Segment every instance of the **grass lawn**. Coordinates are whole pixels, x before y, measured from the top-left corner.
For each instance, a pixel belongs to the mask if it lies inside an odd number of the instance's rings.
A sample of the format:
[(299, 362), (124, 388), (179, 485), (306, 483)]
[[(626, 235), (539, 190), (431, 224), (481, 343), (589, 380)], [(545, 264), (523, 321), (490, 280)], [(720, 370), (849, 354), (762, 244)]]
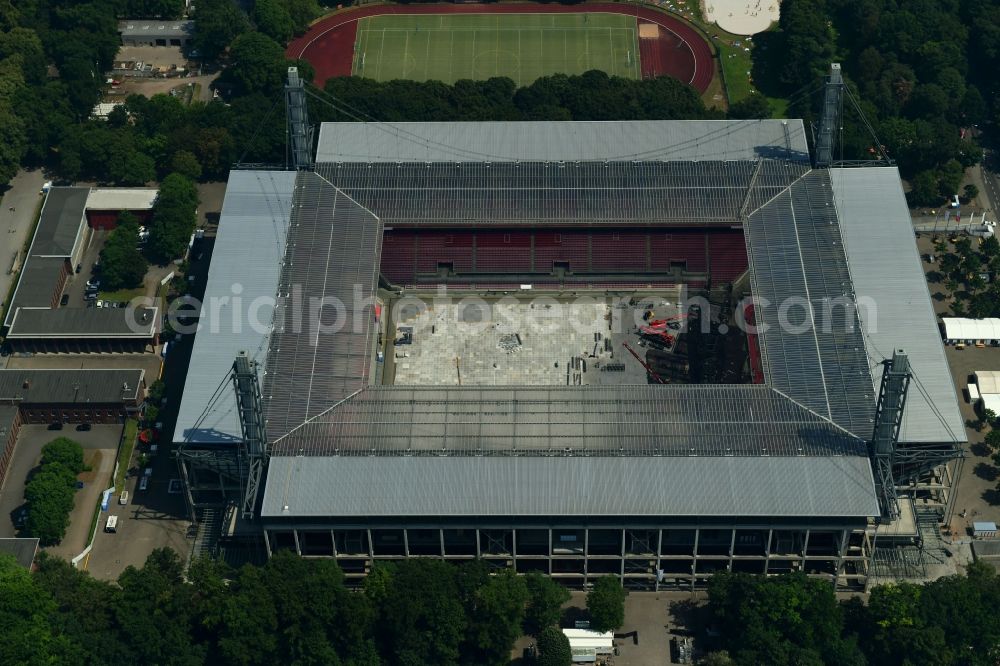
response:
[(353, 70), (353, 74), (382, 81), (395, 79), (436, 80), (451, 83), (461, 79), (485, 79), (496, 76), (506, 76), (522, 87), (540, 77), (556, 73), (579, 74), (592, 69), (603, 70), (609, 74), (636, 79), (640, 76), (635, 18), (623, 15), (587, 13), (583, 14), (474, 14), (452, 15), (386, 15), (363, 18), (358, 25)]
[(122, 289), (115, 291), (100, 291), (98, 297), (100, 300), (126, 302), (138, 297), (144, 296), (145, 292), (144, 288), (140, 287), (139, 288), (129, 289)]
[(119, 448), (118, 469), (114, 482), (115, 487), (119, 492), (123, 489), (132, 454), (136, 445), (138, 430), (138, 420), (129, 417), (126, 421), (122, 437), (122, 441)]

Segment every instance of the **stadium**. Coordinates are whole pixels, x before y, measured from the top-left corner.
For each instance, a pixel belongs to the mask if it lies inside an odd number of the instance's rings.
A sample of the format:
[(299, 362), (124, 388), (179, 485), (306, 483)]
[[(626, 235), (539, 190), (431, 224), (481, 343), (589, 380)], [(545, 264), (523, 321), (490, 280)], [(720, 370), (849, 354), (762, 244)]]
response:
[[(797, 570), (827, 578), (840, 589), (864, 589), (884, 562), (922, 557), (948, 513), (964, 429), (917, 253), (898, 170), (890, 166), (847, 167), (812, 158), (800, 120), (415, 123), (323, 123), (313, 152), (297, 153), (298, 171), (234, 170), (230, 176), (174, 436), (191, 514), (229, 540), (262, 533), (267, 553), (289, 548), (305, 556), (336, 558), (350, 581), (359, 581), (377, 561), (430, 556), (547, 573), (571, 587), (584, 588), (599, 576), (616, 575), (631, 589), (695, 589), (720, 570), (775, 574)], [(297, 136), (291, 92), (290, 132)]]

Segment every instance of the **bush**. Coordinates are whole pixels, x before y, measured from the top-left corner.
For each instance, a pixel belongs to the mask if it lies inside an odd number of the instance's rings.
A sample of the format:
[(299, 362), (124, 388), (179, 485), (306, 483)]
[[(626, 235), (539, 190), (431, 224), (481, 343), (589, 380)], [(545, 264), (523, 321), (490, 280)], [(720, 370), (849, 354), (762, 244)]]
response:
[(572, 662), (572, 655), (569, 640), (558, 627), (549, 627), (542, 631), (538, 638), (538, 655), (537, 662), (538, 666), (569, 666)]

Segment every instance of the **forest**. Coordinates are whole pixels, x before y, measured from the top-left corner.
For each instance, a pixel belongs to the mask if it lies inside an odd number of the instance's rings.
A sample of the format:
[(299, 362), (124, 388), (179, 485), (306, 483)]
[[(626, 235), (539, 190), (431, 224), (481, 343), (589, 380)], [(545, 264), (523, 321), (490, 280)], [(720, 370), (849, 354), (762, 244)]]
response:
[(945, 198), (958, 192), (963, 170), (983, 160), (979, 142), (990, 143), (1000, 108), (1000, 1), (988, 0), (784, 0), (778, 28), (755, 37), (753, 76), (760, 90), (767, 95), (788, 100), (788, 116), (814, 120), (822, 96), (817, 90), (832, 61), (841, 61), (848, 86), (878, 138), (876, 143), (851, 101), (845, 102), (843, 144), (837, 153), (847, 159), (869, 159), (880, 143), (911, 185), (910, 202), (919, 206), (941, 205)]

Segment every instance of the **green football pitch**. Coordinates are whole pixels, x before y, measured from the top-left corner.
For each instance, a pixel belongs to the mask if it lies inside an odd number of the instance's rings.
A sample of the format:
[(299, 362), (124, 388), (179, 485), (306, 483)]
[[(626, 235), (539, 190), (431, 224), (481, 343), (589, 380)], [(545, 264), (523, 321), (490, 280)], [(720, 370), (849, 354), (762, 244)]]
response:
[(496, 76), (507, 76), (520, 86), (529, 84), (539, 77), (557, 73), (577, 74), (593, 69), (603, 70), (609, 74), (636, 79), (640, 77), (637, 49), (636, 18), (615, 14), (586, 13), (582, 14), (478, 14), (446, 15), (382, 15), (360, 19), (357, 31), (352, 74), (382, 81), (397, 79), (434, 80), (452, 83), (460, 79), (485, 79)]

